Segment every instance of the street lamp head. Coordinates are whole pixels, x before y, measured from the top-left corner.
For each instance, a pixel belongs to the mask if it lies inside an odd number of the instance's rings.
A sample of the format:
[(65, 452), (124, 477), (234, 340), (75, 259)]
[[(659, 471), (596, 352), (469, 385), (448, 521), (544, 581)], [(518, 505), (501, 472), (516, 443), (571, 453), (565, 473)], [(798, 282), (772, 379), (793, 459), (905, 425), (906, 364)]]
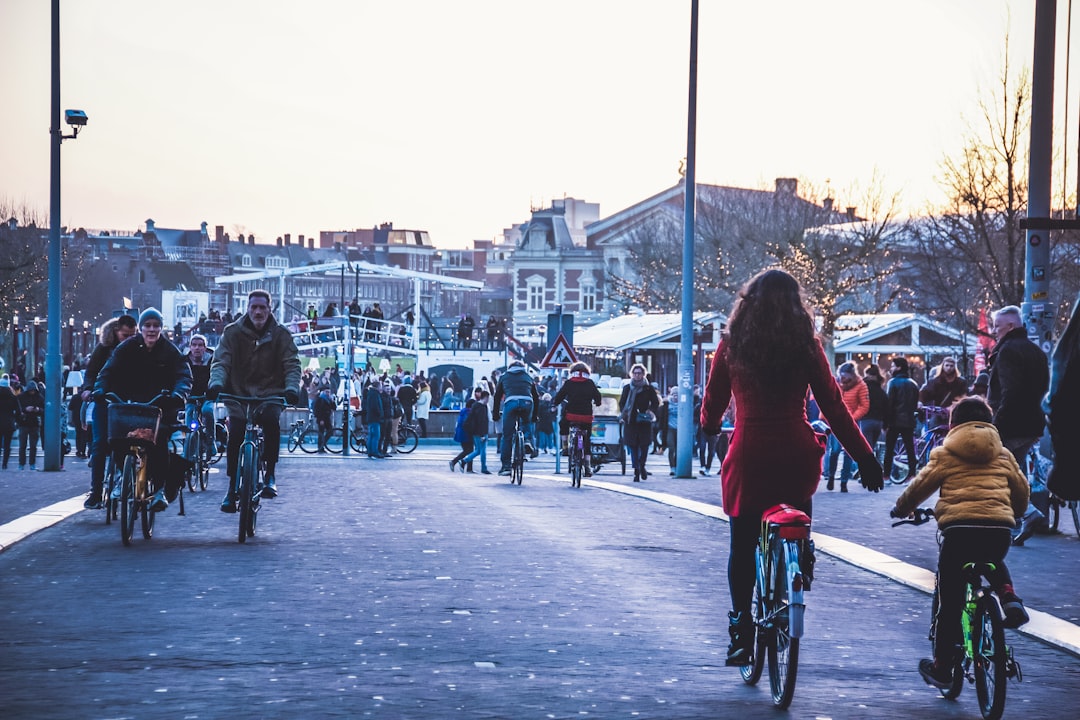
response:
[(65, 111), (65, 119), (68, 124), (77, 130), (87, 124), (88, 118), (84, 111), (76, 109), (69, 109)]

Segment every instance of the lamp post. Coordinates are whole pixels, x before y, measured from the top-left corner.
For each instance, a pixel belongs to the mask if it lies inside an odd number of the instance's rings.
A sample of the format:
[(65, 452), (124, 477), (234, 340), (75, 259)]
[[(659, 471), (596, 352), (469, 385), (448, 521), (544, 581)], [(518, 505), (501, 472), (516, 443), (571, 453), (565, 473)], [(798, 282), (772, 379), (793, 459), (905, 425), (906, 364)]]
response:
[(62, 469), (60, 424), (62, 409), (61, 334), (61, 249), (60, 226), (61, 213), (60, 198), (60, 147), (63, 140), (75, 138), (87, 122), (86, 113), (80, 110), (65, 110), (65, 120), (73, 130), (72, 134), (64, 135), (61, 128), (60, 75), (60, 0), (51, 0), (51, 111), (50, 134), (50, 212), (48, 258), (48, 316), (56, 320), (48, 325), (47, 348), (45, 367), (46, 384), (44, 425), (44, 471), (57, 471)]
[(15, 368), (19, 357), (20, 345), (19, 341), (20, 337), (19, 316), (17, 312), (13, 316), (11, 331), (11, 372), (16, 372)]

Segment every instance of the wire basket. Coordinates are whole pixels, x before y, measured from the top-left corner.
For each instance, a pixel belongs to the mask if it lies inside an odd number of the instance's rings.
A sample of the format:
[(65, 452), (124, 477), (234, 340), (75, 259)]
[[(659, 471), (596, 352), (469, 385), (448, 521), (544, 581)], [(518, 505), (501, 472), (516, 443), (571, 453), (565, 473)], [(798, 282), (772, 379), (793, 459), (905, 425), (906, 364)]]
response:
[(110, 443), (125, 442), (136, 440), (151, 445), (155, 442), (161, 418), (161, 410), (154, 405), (134, 403), (113, 403), (108, 406), (108, 438)]

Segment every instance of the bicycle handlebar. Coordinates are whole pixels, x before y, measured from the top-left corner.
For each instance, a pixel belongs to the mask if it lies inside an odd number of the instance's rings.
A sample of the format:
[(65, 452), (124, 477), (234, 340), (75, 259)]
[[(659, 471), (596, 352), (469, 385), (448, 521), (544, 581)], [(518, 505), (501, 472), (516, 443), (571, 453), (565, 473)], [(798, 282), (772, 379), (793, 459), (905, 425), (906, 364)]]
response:
[(171, 397), (172, 397), (172, 392), (163, 390), (146, 403), (141, 403), (143, 402), (125, 400), (115, 393), (110, 392), (105, 394), (104, 399), (110, 403), (133, 404), (154, 405), (157, 401)]
[[(892, 523), (892, 527), (896, 527), (904, 524), (919, 525), (927, 523), (930, 519), (935, 518), (935, 514), (933, 510), (929, 508), (916, 508), (908, 518), (901, 519), (896, 522)], [(897, 517), (891, 509), (889, 517)]]
[(232, 403), (241, 406), (244, 410), (246, 415), (251, 416), (257, 411), (262, 409), (263, 406), (270, 405), (286, 406), (286, 399), (282, 396), (275, 396), (259, 397), (235, 395), (222, 392), (218, 396), (218, 401), (225, 403)]

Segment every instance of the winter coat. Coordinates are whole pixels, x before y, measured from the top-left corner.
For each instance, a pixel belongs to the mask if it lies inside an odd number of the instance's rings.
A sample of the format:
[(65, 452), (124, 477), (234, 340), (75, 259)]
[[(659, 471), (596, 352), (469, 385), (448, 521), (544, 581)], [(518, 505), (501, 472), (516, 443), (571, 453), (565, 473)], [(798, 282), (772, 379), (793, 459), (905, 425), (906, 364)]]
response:
[(383, 395), (379, 387), (375, 385), (369, 386), (364, 395), (363, 411), (365, 424), (377, 423), (389, 419), (388, 407), (384, 403)]
[(530, 399), (533, 407), (531, 421), (536, 422), (538, 413), (539, 397), (535, 384), (524, 366), (518, 365), (509, 367), (499, 380), (493, 398), (494, 413), (496, 421), (501, 413), (502, 404), (505, 400), (516, 399)]
[(916, 425), (916, 414), (918, 407), (919, 388), (915, 382), (909, 378), (905, 371), (897, 371), (890, 380), (886, 389), (888, 401), (888, 408), (885, 419), (886, 427), (901, 429), (914, 429)]
[(869, 408), (869, 392), (865, 382), (858, 379), (850, 389), (844, 389), (841, 385), (841, 391), (844, 403), (851, 415), (852, 419), (857, 422), (865, 417)]
[(660, 400), (655, 388), (646, 382), (637, 390), (632, 403), (630, 399), (634, 391), (633, 381), (623, 386), (618, 404), (623, 421), (628, 423), (645, 424), (636, 420), (641, 413), (651, 412), (655, 415), (660, 411)]
[(793, 378), (792, 390), (780, 398), (744, 382), (740, 375), (732, 375), (723, 339), (715, 354), (706, 387), (701, 412), (701, 427), (707, 435), (718, 435), (723, 416), (733, 395), (737, 408), (734, 430), (721, 472), (723, 506), (728, 516), (759, 516), (766, 509), (782, 502), (804, 507), (816, 491), (820, 480), (825, 447), (824, 438), (813, 430), (807, 421), (805, 407), (806, 387), (810, 388), (834, 435), (857, 462), (872, 461), (875, 456), (847, 409), (823, 348), (816, 342), (813, 355), (800, 364), (802, 377)]
[(426, 389), (419, 392), (414, 410), (416, 418), (427, 420), (430, 415), (430, 411), (432, 396), (430, 390)]
[(14, 430), (18, 422), (21, 411), (18, 399), (14, 394), (9, 387), (0, 387), (0, 432), (9, 433)]
[(203, 363), (196, 363), (190, 353), (184, 356), (190, 366), (192, 377), (192, 384), (191, 395), (196, 396), (204, 396), (209, 382), (210, 374), (213, 358), (213, 351), (208, 349), (204, 352)]
[(261, 333), (257, 331), (248, 316), (244, 315), (238, 320), (225, 327), (215, 351), (211, 368), (209, 385), (223, 387), (226, 393), (243, 396), (256, 397), (282, 396), (288, 390), (299, 392), (301, 373), (298, 351), (290, 332), (271, 315)]
[(888, 408), (888, 397), (880, 383), (875, 380), (864, 379), (868, 392), (869, 407), (866, 414), (863, 419), (868, 420), (875, 420), (884, 422)]
[(19, 408), (18, 423), (20, 427), (29, 428), (37, 427), (39, 429), (43, 428), (44, 407), (45, 401), (42, 395), (36, 390), (24, 390), (17, 398)]
[(1045, 426), (1045, 417), (1041, 403), (1049, 385), (1049, 365), (1047, 357), (1026, 335), (1023, 327), (1011, 330), (999, 341), (988, 359), (990, 367), (987, 399), (994, 412), (994, 423), (1003, 439), (1034, 438), (1041, 436)]
[(910, 514), (918, 505), (938, 491), (939, 495), (935, 510), (938, 526), (942, 528), (952, 524), (975, 523), (1013, 527), (1015, 518), (1023, 516), (1028, 504), (1029, 488), (1025, 475), (1021, 472), (1011, 452), (1003, 448), (997, 429), (989, 423), (970, 422), (951, 428), (941, 446), (932, 451), (927, 464), (896, 501), (896, 509), (903, 515)]
[(1080, 435), (1080, 297), (1074, 305), (1070, 319), (1053, 352), (1050, 390), (1047, 403), (1049, 427), (1054, 451), (1054, 462), (1047, 479), (1047, 488), (1061, 498), (1069, 501), (1080, 500), (1080, 443), (1075, 442)]
[(190, 367), (183, 354), (166, 338), (160, 337), (151, 349), (146, 345), (143, 335), (139, 332), (118, 345), (99, 373), (95, 382), (94, 396), (103, 396), (111, 392), (128, 401), (148, 402), (163, 391), (172, 395), (178, 405), (182, 405), (190, 392), (192, 381)]
[(569, 378), (562, 386), (551, 400), (552, 407), (556, 407), (565, 402), (566, 406), (563, 410), (563, 417), (570, 422), (592, 422), (593, 416), (593, 405), (599, 407), (602, 402), (602, 396), (597, 386), (588, 376), (575, 374), (574, 377)]
[(464, 430), (468, 435), (476, 437), (486, 437), (488, 434), (488, 428), (490, 420), (489, 411), (487, 405), (481, 402), (474, 402), (465, 420)]
[(925, 384), (920, 390), (919, 398), (921, 403), (925, 405), (940, 407), (948, 407), (957, 400), (967, 395), (968, 389), (967, 381), (958, 374), (950, 382), (941, 372)]

